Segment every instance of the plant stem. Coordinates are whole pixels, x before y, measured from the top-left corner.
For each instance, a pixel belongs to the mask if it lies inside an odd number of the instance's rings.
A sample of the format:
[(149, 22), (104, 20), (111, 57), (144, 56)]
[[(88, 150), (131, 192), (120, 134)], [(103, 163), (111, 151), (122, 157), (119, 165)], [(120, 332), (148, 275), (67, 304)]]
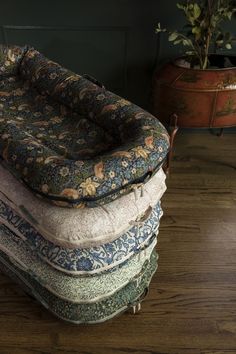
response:
[(204, 52), (204, 56), (202, 68), (203, 69), (205, 70), (207, 68), (208, 62), (209, 49), (210, 45), (211, 34), (210, 31), (208, 31), (206, 41), (206, 47)]
[(208, 0), (208, 27), (206, 35), (206, 40), (205, 47), (203, 52), (202, 65), (202, 69), (206, 69), (208, 64), (208, 58), (210, 45), (212, 34), (211, 27), (213, 12), (213, 6), (214, 0)]
[(200, 51), (199, 53), (196, 47), (188, 37), (181, 33), (179, 33), (177, 34), (188, 42), (190, 47), (191, 47), (196, 54), (198, 58), (200, 63), (200, 68), (202, 65), (202, 59)]

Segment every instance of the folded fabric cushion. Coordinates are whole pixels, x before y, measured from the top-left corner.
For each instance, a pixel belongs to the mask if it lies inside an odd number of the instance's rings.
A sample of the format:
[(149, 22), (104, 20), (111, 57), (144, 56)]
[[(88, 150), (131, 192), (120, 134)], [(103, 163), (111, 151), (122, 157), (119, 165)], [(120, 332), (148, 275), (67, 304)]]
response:
[(8, 275), (15, 281), (20, 284), (25, 291), (36, 298), (43, 306), (60, 318), (75, 323), (96, 323), (105, 321), (134, 306), (143, 300), (143, 295), (148, 287), (152, 277), (157, 267), (157, 255), (154, 249), (151, 255), (150, 262), (146, 261), (140, 273), (136, 278), (132, 280), (124, 287), (105, 299), (100, 301), (89, 303), (82, 303), (78, 304), (64, 300), (55, 295), (41, 284), (29, 274), (14, 264), (4, 252), (0, 251), (0, 269)]
[(40, 259), (34, 251), (33, 253), (22, 240), (3, 225), (0, 225), (0, 250), (4, 252), (18, 268), (20, 268), (29, 274), (52, 293), (60, 298), (71, 302), (80, 303), (84, 303), (100, 301), (110, 296), (125, 286), (133, 279), (139, 275), (145, 262), (150, 259), (151, 254), (156, 244), (156, 238), (154, 238), (149, 246), (138, 254), (134, 256), (123, 266), (111, 272), (105, 272), (104, 274), (91, 277), (72, 277), (54, 269)]
[[(8, 60), (18, 65), (18, 70), (12, 70), (12, 75), (1, 73), (0, 78), (0, 155), (7, 167), (34, 192), (59, 205), (70, 207), (95, 206), (106, 203), (130, 191), (138, 184), (146, 182), (148, 178), (160, 168), (163, 163), (169, 148), (169, 136), (159, 120), (139, 107), (99, 86), (83, 77), (77, 75), (46, 58), (42, 54), (31, 48), (13, 48), (2, 57), (2, 67)], [(19, 61), (19, 52), (23, 53)]]
[(39, 257), (48, 263), (53, 267), (61, 271), (72, 275), (95, 274), (110, 270), (122, 264), (135, 254), (147, 246), (150, 242), (153, 234), (158, 234), (159, 223), (162, 213), (160, 202), (155, 206), (149, 218), (142, 224), (139, 222), (128, 231), (117, 239), (109, 243), (94, 247), (88, 248), (83, 248), (69, 249), (54, 244), (50, 241), (46, 240), (42, 235), (37, 232), (35, 228), (26, 221), (10, 206), (2, 201), (0, 192), (0, 222), (5, 225), (16, 234), (32, 249), (36, 252)]
[(19, 64), (23, 57), (23, 56), (27, 49), (27, 47), (23, 47), (13, 46), (8, 47), (3, 45), (0, 45), (0, 77), (3, 78), (9, 77), (13, 75), (17, 75), (18, 73), (19, 68)]
[[(67, 248), (87, 248), (99, 246), (113, 241), (129, 230), (134, 224), (145, 221), (150, 216), (152, 209), (158, 202), (166, 189), (164, 172), (160, 169), (144, 186), (142, 191), (138, 190), (112, 202), (105, 206), (101, 206), (96, 208), (76, 209), (61, 208), (50, 204), (36, 197), (31, 193), (5, 169), (0, 164), (0, 199), (14, 210), (27, 221), (45, 238), (55, 244)], [(4, 217), (12, 224), (12, 217), (10, 212)], [(5, 212), (4, 207), (1, 213), (3, 218)]]

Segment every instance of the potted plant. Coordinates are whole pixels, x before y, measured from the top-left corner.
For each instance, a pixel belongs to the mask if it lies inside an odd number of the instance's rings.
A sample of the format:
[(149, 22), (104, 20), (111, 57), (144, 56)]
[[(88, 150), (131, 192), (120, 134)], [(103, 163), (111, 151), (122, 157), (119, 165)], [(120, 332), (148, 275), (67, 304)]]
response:
[[(178, 118), (178, 126), (187, 127), (228, 127), (236, 125), (236, 57), (224, 52), (231, 49), (234, 39), (230, 33), (222, 30), (221, 26), (223, 22), (231, 20), (236, 11), (235, 1), (230, 0), (189, 0), (177, 4), (178, 9), (184, 13), (187, 22), (181, 31), (170, 31), (161, 27), (160, 22), (156, 29), (156, 33), (167, 32), (169, 41), (175, 45), (182, 45), (185, 50), (184, 56), (168, 63), (154, 74), (153, 87), (153, 113), (157, 115), (163, 122), (167, 122), (174, 113)], [(221, 49), (225, 49), (223, 53)]]

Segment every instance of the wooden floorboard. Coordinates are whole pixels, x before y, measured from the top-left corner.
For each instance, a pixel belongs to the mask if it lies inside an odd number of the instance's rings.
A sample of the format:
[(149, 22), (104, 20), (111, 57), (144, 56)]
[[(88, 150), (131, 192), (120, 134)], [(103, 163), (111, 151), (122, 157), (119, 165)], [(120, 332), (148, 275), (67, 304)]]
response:
[(205, 132), (199, 133), (182, 132), (177, 135), (174, 159), (170, 176), (167, 181), (168, 190), (163, 199), (162, 205), (165, 213), (162, 219), (157, 248), (159, 253), (159, 266), (150, 288), (150, 292), (142, 307), (142, 311), (137, 316), (127, 313), (104, 324), (80, 326), (65, 323), (55, 318), (37, 303), (28, 297), (10, 280), (0, 273), (0, 354), (11, 354), (50, 353), (110, 354), (236, 354), (236, 134), (226, 134), (220, 138)]

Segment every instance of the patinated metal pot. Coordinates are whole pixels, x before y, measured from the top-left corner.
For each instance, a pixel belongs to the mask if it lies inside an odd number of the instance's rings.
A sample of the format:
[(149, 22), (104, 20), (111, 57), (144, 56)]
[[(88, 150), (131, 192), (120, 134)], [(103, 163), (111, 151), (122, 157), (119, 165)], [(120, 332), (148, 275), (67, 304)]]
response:
[[(153, 80), (152, 101), (153, 114), (158, 116), (160, 120), (168, 125), (171, 115), (176, 114), (178, 118), (178, 126), (188, 128), (196, 127), (209, 128), (220, 128), (236, 126), (236, 67), (222, 68), (202, 70), (198, 69), (194, 69), (178, 65), (176, 61), (167, 64), (159, 70), (155, 72)], [(221, 55), (215, 55), (219, 62), (226, 58)], [(234, 66), (235, 57), (231, 57)]]

